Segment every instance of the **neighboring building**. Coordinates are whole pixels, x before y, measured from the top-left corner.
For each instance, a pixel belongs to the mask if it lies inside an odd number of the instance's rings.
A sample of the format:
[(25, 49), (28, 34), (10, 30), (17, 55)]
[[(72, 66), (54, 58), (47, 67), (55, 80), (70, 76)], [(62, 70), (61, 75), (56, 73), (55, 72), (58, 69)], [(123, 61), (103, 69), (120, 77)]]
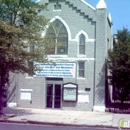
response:
[(51, 65), (37, 64), (37, 68), (38, 67), (44, 70), (37, 73), (33, 76), (19, 74), (15, 74), (9, 79), (14, 79), (10, 88), (10, 95), (8, 105), (10, 106), (14, 104), (21, 107), (29, 107), (45, 109), (46, 108), (58, 108), (66, 110), (92, 110), (105, 111), (105, 87), (107, 71), (106, 70), (106, 64), (107, 50), (111, 47), (112, 43), (112, 22), (110, 14), (108, 14), (106, 5), (104, 0), (100, 0), (95, 8), (90, 5), (84, 0), (41, 0), (40, 3), (47, 5), (48, 11), (43, 12), (39, 10), (39, 13), (44, 15), (47, 19), (51, 19), (47, 27), (46, 32), (43, 32), (43, 36), (45, 34), (49, 36), (54, 37), (57, 43), (60, 43), (64, 46), (57, 47), (56, 45), (53, 49), (52, 53), (48, 55), (48, 58), (56, 63), (56, 66)]

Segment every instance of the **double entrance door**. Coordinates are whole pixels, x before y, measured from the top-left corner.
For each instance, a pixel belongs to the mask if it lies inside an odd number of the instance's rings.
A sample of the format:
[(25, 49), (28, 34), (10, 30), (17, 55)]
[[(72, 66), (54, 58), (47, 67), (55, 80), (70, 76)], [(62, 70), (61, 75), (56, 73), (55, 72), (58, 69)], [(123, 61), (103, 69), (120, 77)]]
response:
[(46, 108), (50, 108), (54, 109), (55, 108), (61, 108), (61, 101), (62, 97), (61, 99), (62, 95), (62, 82), (60, 81), (46, 81)]

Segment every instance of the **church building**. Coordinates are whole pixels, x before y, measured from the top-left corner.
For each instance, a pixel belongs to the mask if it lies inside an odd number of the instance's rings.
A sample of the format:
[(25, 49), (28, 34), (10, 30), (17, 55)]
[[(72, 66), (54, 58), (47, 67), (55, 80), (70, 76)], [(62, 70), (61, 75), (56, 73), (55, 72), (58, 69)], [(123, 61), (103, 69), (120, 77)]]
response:
[(43, 71), (37, 72), (33, 76), (18, 74), (14, 74), (11, 78), (15, 80), (12, 84), (10, 92), (13, 91), (15, 92), (9, 97), (8, 106), (12, 106), (15, 105), (19, 107), (35, 108), (46, 109), (77, 110), (103, 111), (105, 111), (105, 91), (107, 71), (106, 61), (108, 50), (112, 45), (112, 21), (110, 13), (108, 13), (107, 6), (104, 0), (100, 0), (95, 7), (91, 6), (86, 0), (39, 0), (38, 2), (47, 6), (48, 10), (43, 11), (39, 10), (39, 14), (43, 14), (49, 21), (46, 31), (42, 32), (42, 35), (46, 34), (55, 38), (56, 43), (60, 43), (63, 45), (59, 47), (55, 45), (52, 52), (47, 56), (49, 60), (53, 61), (57, 65), (49, 64), (44, 64), (38, 63), (35, 65)]

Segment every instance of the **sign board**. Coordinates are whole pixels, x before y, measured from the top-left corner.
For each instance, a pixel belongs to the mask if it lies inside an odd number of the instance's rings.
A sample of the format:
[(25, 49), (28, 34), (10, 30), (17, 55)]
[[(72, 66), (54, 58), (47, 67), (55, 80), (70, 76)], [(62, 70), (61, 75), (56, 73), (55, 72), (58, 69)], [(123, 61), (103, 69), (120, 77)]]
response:
[(21, 92), (21, 100), (31, 100), (31, 92)]
[(55, 77), (70, 78), (75, 78), (76, 70), (76, 64), (74, 63), (56, 63), (56, 65), (50, 64), (36, 63), (38, 64), (35, 64), (37, 69), (41, 71), (36, 71), (34, 76), (39, 77)]
[(64, 84), (63, 87), (63, 101), (77, 101), (77, 90), (78, 88), (77, 84), (67, 83), (69, 84)]
[(89, 102), (89, 94), (87, 92), (83, 91), (78, 91), (78, 102), (82, 102), (87, 103)]
[(23, 100), (31, 100), (31, 95), (33, 90), (31, 89), (21, 89), (21, 94), (20, 99)]

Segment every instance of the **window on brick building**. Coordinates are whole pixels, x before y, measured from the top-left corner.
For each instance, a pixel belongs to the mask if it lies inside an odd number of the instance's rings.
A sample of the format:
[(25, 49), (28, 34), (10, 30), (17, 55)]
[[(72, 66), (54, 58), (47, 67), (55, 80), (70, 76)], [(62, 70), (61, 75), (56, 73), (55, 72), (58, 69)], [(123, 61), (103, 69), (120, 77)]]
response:
[(55, 44), (54, 45), (53, 47), (52, 45), (52, 50), (50, 54), (55, 55), (64, 55), (68, 53), (68, 34), (66, 29), (62, 22), (58, 20), (55, 20), (51, 25), (48, 30), (47, 33), (47, 37), (53, 39)]
[(58, 3), (54, 4), (54, 10), (61, 10), (61, 5), (57, 2)]
[(85, 55), (83, 54), (85, 54), (85, 37), (82, 33), (79, 37), (79, 54)]
[(84, 75), (85, 69), (84, 64), (85, 66), (84, 62), (78, 62), (78, 77), (84, 78), (85, 74)]

